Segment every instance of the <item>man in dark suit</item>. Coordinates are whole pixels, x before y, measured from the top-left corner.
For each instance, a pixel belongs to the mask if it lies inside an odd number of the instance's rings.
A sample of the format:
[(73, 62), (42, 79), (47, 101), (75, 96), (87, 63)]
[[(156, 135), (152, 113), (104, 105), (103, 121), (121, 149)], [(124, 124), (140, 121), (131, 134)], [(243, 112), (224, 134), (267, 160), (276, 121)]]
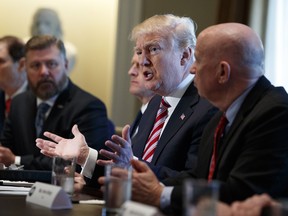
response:
[[(195, 52), (196, 61), (192, 66), (191, 70), (195, 77), (195, 84), (200, 95), (206, 98), (214, 105), (220, 109), (219, 113), (209, 122), (203, 133), (199, 151), (197, 169), (194, 171), (184, 172), (174, 178), (169, 178), (163, 181), (166, 186), (162, 186), (145, 163), (135, 160), (131, 161), (135, 171), (133, 175), (133, 199), (145, 203), (163, 208), (172, 207), (175, 214), (180, 214), (183, 204), (183, 191), (182, 184), (185, 178), (199, 178), (219, 181), (220, 187), (220, 200), (228, 204), (236, 200), (242, 200), (256, 193), (267, 193), (275, 198), (288, 197), (288, 113), (288, 96), (283, 87), (274, 87), (264, 76), (264, 50), (261, 40), (254, 31), (247, 26), (235, 23), (228, 23), (209, 27), (199, 34)], [(216, 148), (217, 152), (215, 166), (212, 166), (212, 155), (214, 151), (213, 136), (219, 121), (223, 114), (227, 117), (228, 123)]]
[[(110, 160), (98, 160), (98, 165), (104, 165), (111, 162), (129, 164), (133, 156), (144, 160), (144, 149), (148, 141), (148, 138), (152, 131), (158, 110), (162, 99), (169, 103), (168, 115), (165, 119), (163, 128), (161, 132), (158, 131), (161, 135), (158, 143), (153, 143), (156, 147), (152, 160), (147, 161), (160, 179), (172, 176), (183, 170), (196, 168), (198, 147), (204, 126), (208, 122), (215, 112), (215, 108), (206, 100), (200, 98), (193, 84), (193, 77), (189, 71), (194, 60), (193, 54), (196, 40), (194, 23), (190, 18), (171, 15), (158, 15), (150, 18), (141, 23), (134, 28), (132, 32), (132, 40), (136, 42), (135, 52), (138, 57), (139, 69), (142, 72), (139, 74), (145, 82), (145, 88), (159, 95), (150, 100), (147, 108), (140, 121), (137, 134), (130, 140), (129, 126), (125, 126), (122, 132), (123, 138), (119, 136), (112, 136), (112, 141), (107, 141), (106, 145), (114, 151), (101, 150), (100, 154), (105, 157), (112, 159)], [(45, 148), (42, 141), (39, 141), (40, 148)], [(167, 31), (172, 33), (167, 37)], [(88, 146), (84, 144), (80, 149), (85, 149), (83, 146)], [(119, 150), (119, 144), (123, 147)], [(114, 154), (115, 150), (119, 154)], [(96, 161), (96, 159), (88, 161)]]
[(24, 44), (21, 39), (14, 36), (5, 36), (0, 39), (0, 98), (0, 134), (1, 134), (4, 126), (4, 122), (10, 110), (11, 100), (17, 95), (27, 90), (27, 81), (26, 74), (24, 66), (24, 62), (20, 60), (24, 57)]
[[(196, 167), (198, 147), (203, 129), (206, 124), (214, 114), (215, 108), (208, 102), (204, 99), (200, 98), (196, 89), (193, 84), (193, 78), (189, 71), (194, 60), (193, 53), (196, 40), (194, 23), (190, 18), (184, 17), (179, 17), (167, 14), (153, 16), (133, 28), (131, 40), (135, 41), (135, 53), (137, 54), (140, 67), (145, 80), (145, 87), (151, 90), (158, 95), (151, 100), (139, 124), (139, 130), (134, 138), (125, 140), (128, 127), (123, 127), (124, 138), (112, 137), (112, 141), (107, 141), (106, 145), (114, 150), (117, 145), (126, 145), (125, 154), (116, 154), (103, 150), (99, 151), (102, 155), (111, 159), (116, 163), (119, 161), (129, 164), (133, 156), (146, 161), (160, 179), (175, 175), (182, 170), (192, 169)], [(154, 145), (156, 146), (153, 156), (148, 159), (144, 156), (149, 142), (149, 136), (154, 133), (154, 124), (161, 101), (164, 100), (171, 106), (168, 109), (168, 115), (160, 132), (160, 138)], [(99, 159), (98, 163), (103, 164), (110, 163)], [(133, 154), (130, 146), (132, 144)], [(167, 32), (172, 33), (167, 36)], [(175, 25), (179, 27), (175, 29)]]
[(150, 90), (145, 87), (145, 82), (144, 78), (141, 73), (138, 57), (136, 53), (134, 53), (134, 54), (131, 61), (131, 66), (128, 72), (128, 74), (130, 77), (130, 81), (129, 92), (133, 95), (137, 97), (137, 98), (141, 103), (141, 107), (134, 120), (132, 124), (131, 125), (130, 132), (130, 136), (133, 137), (137, 134), (139, 127), (138, 127), (143, 114), (147, 108), (148, 104), (151, 99), (155, 94), (154, 92)]
[[(52, 36), (35, 36), (29, 40), (25, 46), (25, 63), (30, 90), (15, 97), (12, 102), (10, 111), (1, 141), (2, 147), (0, 147), (0, 162), (8, 166), (12, 164), (20, 165), (24, 165), (24, 169), (51, 170), (51, 158), (45, 156), (41, 154), (39, 149), (35, 145), (35, 140), (38, 136), (42, 138), (42, 131), (50, 131), (59, 134), (64, 137), (72, 138), (71, 129), (73, 125), (77, 124), (80, 130), (85, 136), (91, 148), (98, 150), (104, 148), (104, 142), (110, 137), (105, 105), (97, 98), (84, 91), (71, 82), (67, 76), (68, 62), (66, 58), (65, 48), (62, 41)], [(37, 136), (35, 124), (37, 109), (44, 102), (48, 105), (48, 109), (45, 114), (45, 119), (39, 134)], [(78, 163), (84, 165), (83, 160)]]
[[(181, 171), (195, 168), (197, 163), (197, 158), (198, 146), (202, 132), (206, 124), (214, 113), (215, 110), (212, 107), (206, 100), (201, 99), (197, 92), (197, 89), (191, 84), (190, 84), (177, 106), (169, 120), (159, 140), (152, 160), (149, 165), (160, 180), (176, 174)], [(156, 117), (157, 111), (162, 98), (161, 96), (155, 96), (149, 103), (147, 109), (143, 115), (139, 125), (139, 133), (132, 140), (133, 155), (138, 158), (142, 157), (145, 146), (150, 133), (153, 127), (154, 121)], [(185, 116), (182, 120), (181, 115)]]

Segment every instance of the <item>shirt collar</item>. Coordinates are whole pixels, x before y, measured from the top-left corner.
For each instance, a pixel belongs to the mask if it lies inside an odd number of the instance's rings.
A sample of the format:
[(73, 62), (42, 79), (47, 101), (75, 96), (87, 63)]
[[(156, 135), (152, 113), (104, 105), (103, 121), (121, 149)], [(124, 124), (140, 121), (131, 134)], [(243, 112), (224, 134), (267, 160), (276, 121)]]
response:
[(141, 113), (143, 114), (147, 108), (149, 103), (148, 101), (146, 104), (142, 104), (141, 109)]
[(45, 101), (37, 97), (37, 107), (43, 102), (47, 103), (50, 107), (53, 107), (54, 104), (59, 95), (58, 93), (57, 95), (53, 96), (54, 97), (47, 99), (49, 100), (45, 100)]
[(10, 98), (12, 99), (13, 98), (17, 95), (27, 90), (28, 83), (26, 80), (17, 91), (10, 97), (9, 97), (6, 93), (5, 96), (5, 100), (9, 99)]
[(240, 108), (249, 92), (250, 92), (255, 85), (257, 83), (255, 83), (248, 88), (230, 105), (225, 113), (227, 119), (229, 123), (228, 123), (227, 127), (230, 127), (232, 124)]
[(193, 79), (194, 76), (191, 74), (189, 74), (178, 86), (172, 93), (167, 96), (164, 97), (166, 102), (168, 102), (169, 103), (171, 107), (176, 107), (178, 103), (191, 83), (192, 83)]

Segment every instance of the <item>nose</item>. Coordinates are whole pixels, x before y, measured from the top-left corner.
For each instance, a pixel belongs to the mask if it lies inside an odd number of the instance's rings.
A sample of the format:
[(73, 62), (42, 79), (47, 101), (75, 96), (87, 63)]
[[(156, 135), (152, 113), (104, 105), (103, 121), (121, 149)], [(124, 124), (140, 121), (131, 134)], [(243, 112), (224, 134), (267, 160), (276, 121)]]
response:
[(196, 74), (196, 67), (195, 62), (194, 62), (191, 67), (190, 70), (191, 75), (192, 74)]
[(143, 52), (142, 54), (138, 56), (139, 58), (139, 64), (142, 66), (147, 66), (151, 64), (151, 62)]
[(47, 66), (45, 64), (41, 64), (41, 66), (39, 70), (40, 75), (44, 76), (42, 75), (48, 75), (49, 74), (49, 70)]
[(138, 73), (137, 67), (135, 62), (131, 67), (128, 72), (128, 75), (132, 76), (136, 76)]

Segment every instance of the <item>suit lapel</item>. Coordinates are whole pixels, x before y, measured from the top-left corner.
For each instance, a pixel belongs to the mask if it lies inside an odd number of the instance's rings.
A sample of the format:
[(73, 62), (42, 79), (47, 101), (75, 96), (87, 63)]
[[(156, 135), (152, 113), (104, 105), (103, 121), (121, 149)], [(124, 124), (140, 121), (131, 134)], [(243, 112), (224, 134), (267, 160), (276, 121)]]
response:
[(141, 110), (139, 110), (136, 116), (136, 117), (130, 127), (130, 137), (132, 137), (139, 125), (139, 123), (142, 117), (142, 113)]
[(4, 123), (5, 115), (5, 95), (4, 91), (0, 91), (0, 116), (1, 122), (3, 121)]
[[(26, 114), (22, 117), (25, 118), (25, 122), (28, 122), (26, 123), (31, 125), (30, 126), (26, 125), (26, 127), (29, 129), (25, 131), (27, 132), (28, 137), (36, 137), (36, 133), (35, 122), (37, 110), (37, 100), (35, 94), (30, 90), (28, 90), (25, 98), (24, 96), (21, 102), (24, 104), (25, 104), (22, 112)], [(30, 133), (31, 135), (31, 136), (29, 135)]]
[(174, 135), (176, 134), (186, 121), (187, 121), (194, 111), (193, 106), (199, 102), (199, 96), (195, 87), (194, 86), (193, 81), (189, 86), (184, 94), (180, 100), (177, 106), (171, 116), (158, 142), (155, 152), (153, 156), (152, 163), (155, 163), (160, 155), (162, 151), (169, 142)]
[(43, 125), (43, 131), (48, 130), (49, 130), (46, 125), (52, 126), (54, 129), (54, 123), (52, 122), (56, 122), (55, 119), (59, 118), (59, 115), (68, 102), (72, 99), (71, 96), (72, 95), (71, 91), (73, 91), (74, 85), (69, 79), (69, 81), (68, 86), (60, 93), (53, 106), (51, 109), (50, 113)]
[(0, 132), (1, 134), (4, 127), (6, 117), (5, 114), (6, 110), (5, 103), (5, 95), (4, 91), (0, 91)]

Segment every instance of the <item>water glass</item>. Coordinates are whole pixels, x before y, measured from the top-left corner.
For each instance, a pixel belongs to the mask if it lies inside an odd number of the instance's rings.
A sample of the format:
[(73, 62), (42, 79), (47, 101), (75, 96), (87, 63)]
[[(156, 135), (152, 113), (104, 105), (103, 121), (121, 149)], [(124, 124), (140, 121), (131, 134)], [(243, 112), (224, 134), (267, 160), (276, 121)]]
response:
[(115, 165), (106, 165), (105, 168), (105, 189), (104, 193), (105, 203), (105, 207), (104, 212), (105, 210), (106, 215), (121, 215), (122, 210), (121, 207), (125, 202), (131, 199), (131, 189), (132, 167), (130, 166), (121, 166), (117, 165), (113, 164)]
[(74, 176), (76, 164), (76, 158), (68, 159), (64, 159), (60, 157), (55, 157), (53, 158), (52, 169), (52, 182), (50, 182), (54, 185), (61, 186), (65, 192), (67, 192), (68, 195), (72, 196), (72, 195), (74, 191)]
[(219, 193), (219, 186), (218, 182), (208, 182), (204, 180), (199, 180), (187, 179), (184, 183), (184, 211), (186, 216), (216, 216), (216, 209)]

